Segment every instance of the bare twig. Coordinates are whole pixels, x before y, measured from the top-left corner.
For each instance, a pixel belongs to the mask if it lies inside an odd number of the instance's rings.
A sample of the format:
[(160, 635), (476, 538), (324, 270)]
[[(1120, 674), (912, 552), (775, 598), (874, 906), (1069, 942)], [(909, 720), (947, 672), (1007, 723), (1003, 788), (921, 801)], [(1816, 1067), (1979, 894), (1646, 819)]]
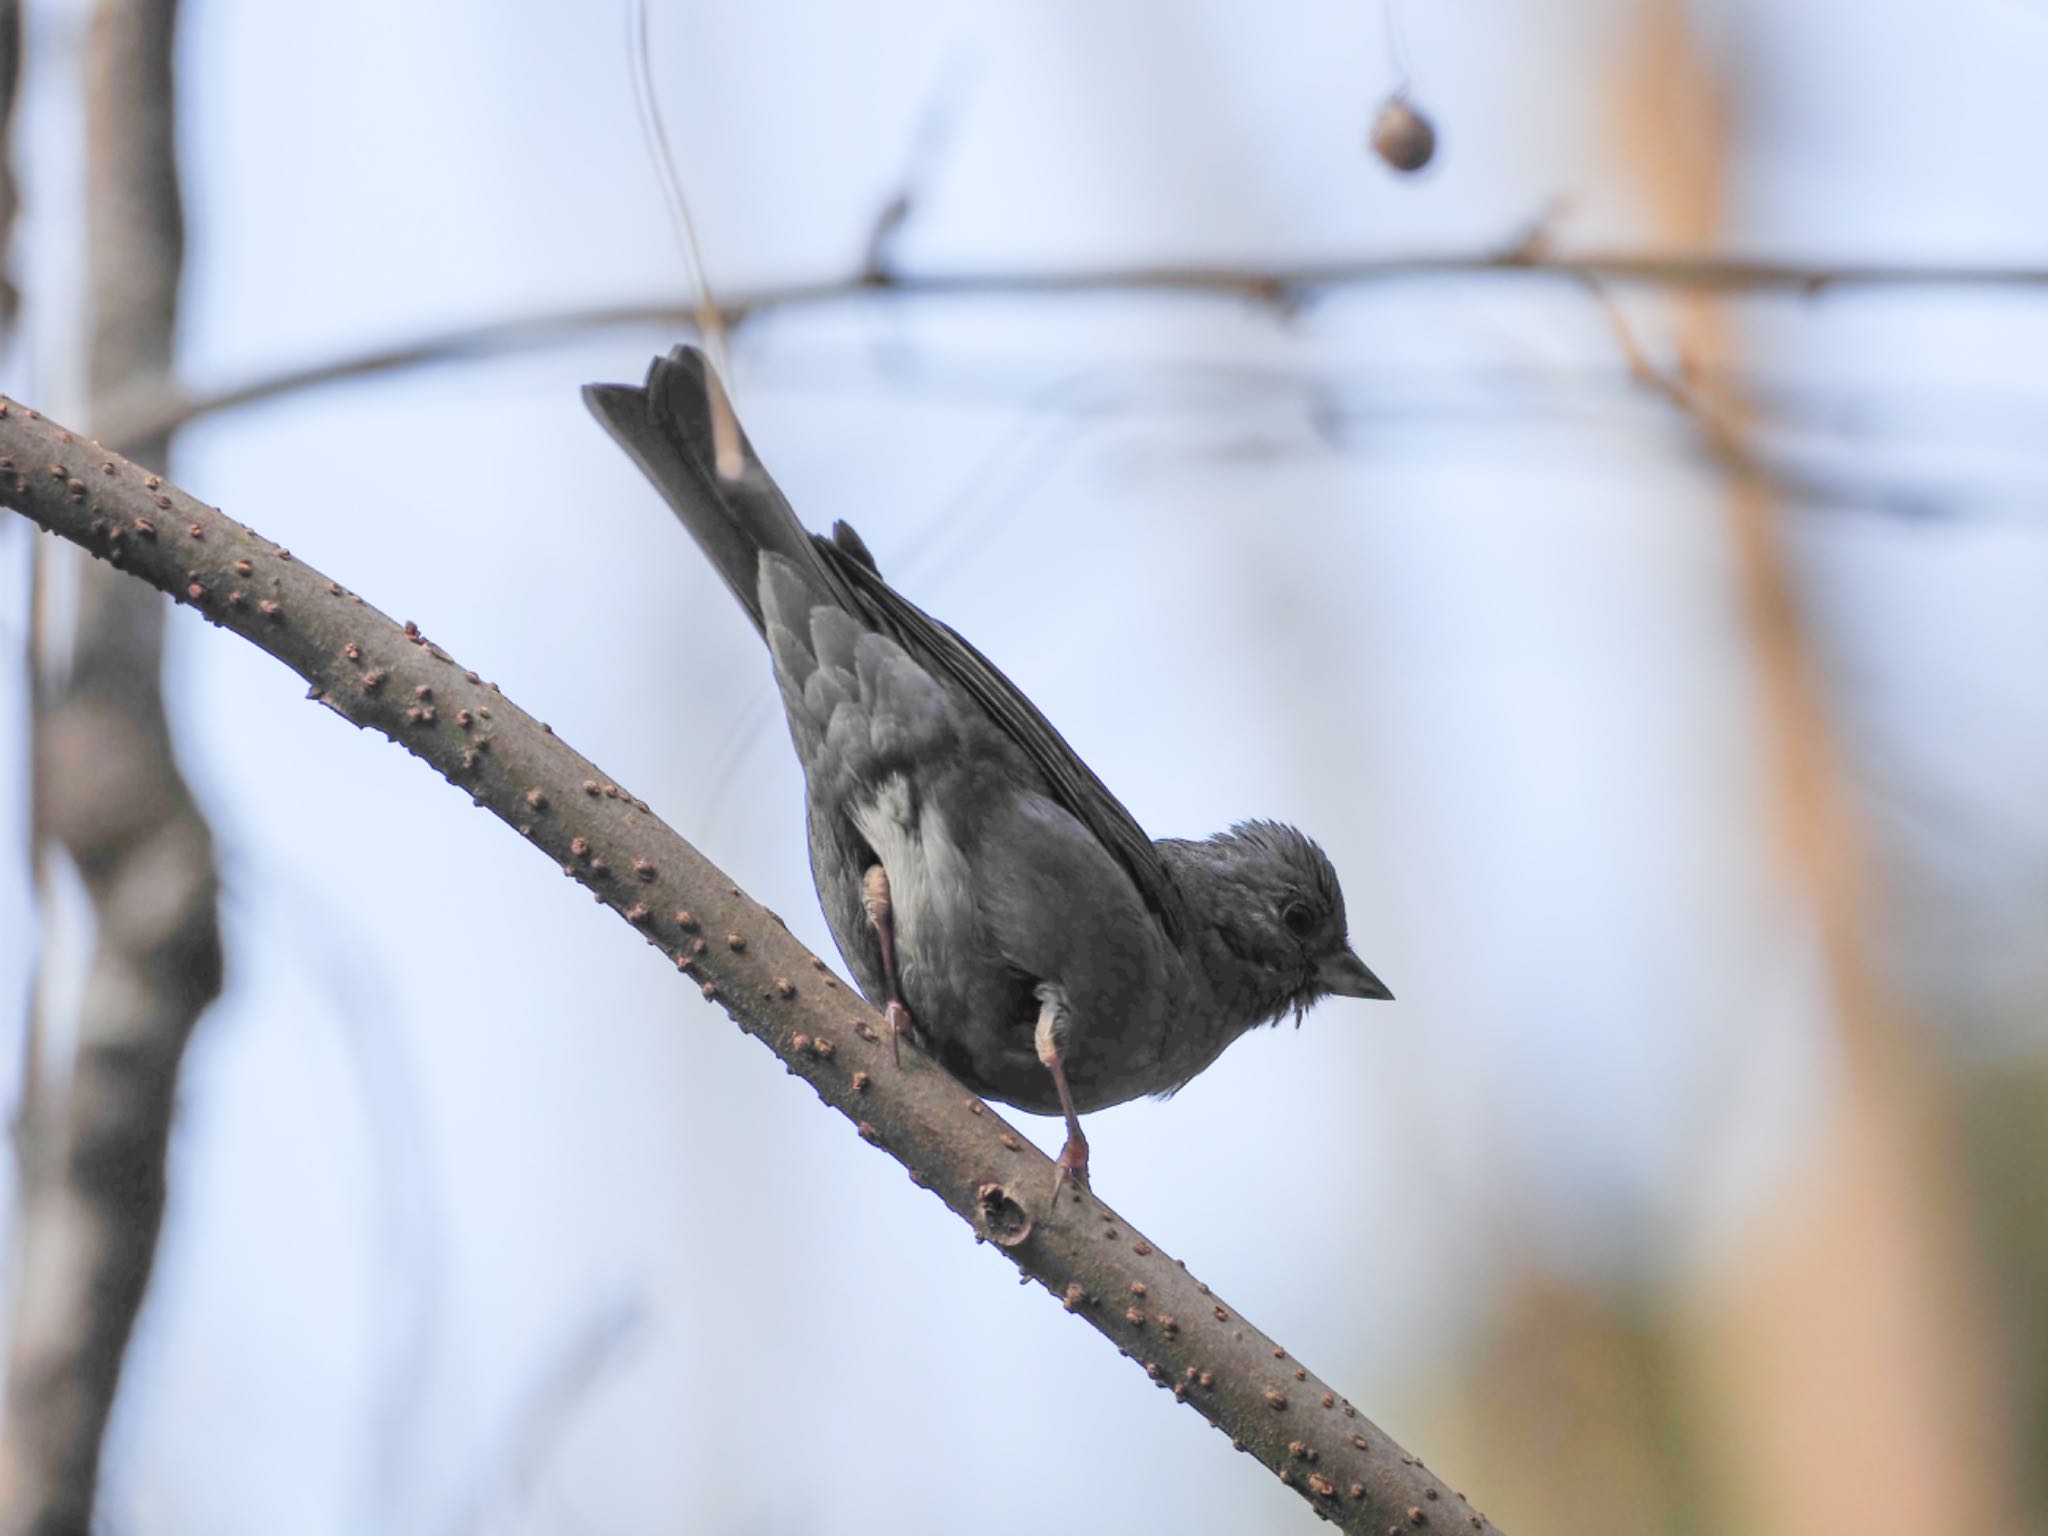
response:
[[(10, 1347), (4, 1446), (0, 1446), (0, 1533), (81, 1534), (90, 1528), (101, 1444), (124, 1353), (150, 1274), (165, 1199), (165, 1162), (178, 1064), (193, 1024), (219, 991), (221, 961), (211, 835), (173, 759), (160, 682), (164, 605), (154, 594), (90, 566), (80, 580), (77, 632), (65, 677), (39, 679), (35, 726), (35, 832), (38, 846), (61, 845), (79, 870), (94, 909), (96, 949), (81, 1005), (68, 1106), (41, 1106), (25, 1117), (22, 1282)], [(132, 379), (162, 376), (168, 368), (184, 237), (174, 156), (172, 60), (177, 0), (101, 0), (85, 48), (92, 392), (97, 401)], [(161, 432), (131, 439), (132, 452), (160, 464), (168, 444)]]
[[(2048, 287), (2048, 267), (1865, 263), (1813, 264), (1716, 254), (1555, 253), (1547, 240), (1521, 240), (1499, 251), (1408, 255), (1269, 267), (1145, 266), (1048, 272), (1030, 270), (915, 274), (870, 266), (857, 274), (732, 293), (713, 310), (719, 324), (730, 330), (762, 314), (863, 302), (875, 298), (1054, 298), (1097, 293), (1154, 293), (1250, 302), (1289, 312), (1319, 295), (1372, 284), (1442, 277), (1516, 275), (1721, 293), (1818, 295), (1848, 289), (1923, 287)], [(702, 330), (701, 305), (662, 299), (530, 314), (488, 322), (290, 369), (207, 392), (189, 392), (167, 378), (143, 381), (113, 404), (101, 421), (109, 437), (157, 433), (200, 419), (325, 385), (449, 362), (551, 345), (606, 329), (629, 327)]]
[(1477, 1531), (1485, 1520), (1343, 1399), (1108, 1208), (1078, 1189), (1049, 1211), (1053, 1164), (952, 1077), (907, 1043), (897, 1059), (878, 1016), (743, 891), (629, 793), (441, 649), (217, 511), (17, 405), (0, 401), (0, 502), (166, 592), (286, 663), (310, 683), (310, 695), (352, 723), (381, 731), (451, 780), (627, 921), (821, 1097), (1023, 1271), (1109, 1339), (1163, 1389), (1189, 1404), (1343, 1530), (1362, 1533), (1426, 1523)]
[[(675, 223), (680, 253), (698, 294), (694, 320), (715, 362), (729, 375), (730, 370), (724, 323), (711, 286), (702, 248), (660, 104), (648, 34), (648, 0), (629, 0), (627, 11), (629, 56), (644, 136), (659, 173), (666, 202)], [(715, 469), (723, 479), (736, 479), (744, 469), (738, 427), (730, 401), (720, 396), (710, 402)]]
[(1587, 286), (1609, 324), (1631, 380), (1666, 403), (1689, 423), (1706, 455), (1731, 482), (1745, 491), (1770, 489), (1773, 478), (1750, 448), (1736, 417), (1690, 383), (1682, 366), (1677, 370), (1659, 367), (1644, 349), (1626, 315), (1604, 283), (1589, 278)]
[(957, 65), (943, 72), (914, 123), (904, 165), (892, 191), (880, 204), (864, 241), (860, 283), (868, 286), (887, 281), (897, 271), (896, 250), (903, 234), (955, 140), (968, 91), (966, 78)]

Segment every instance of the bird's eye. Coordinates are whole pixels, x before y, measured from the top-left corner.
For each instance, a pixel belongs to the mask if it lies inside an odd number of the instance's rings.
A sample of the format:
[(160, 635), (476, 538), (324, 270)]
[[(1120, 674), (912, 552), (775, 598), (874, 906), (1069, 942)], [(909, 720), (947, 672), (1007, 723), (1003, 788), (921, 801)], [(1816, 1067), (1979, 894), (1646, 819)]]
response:
[(1289, 932), (1298, 938), (1307, 937), (1315, 926), (1314, 912), (1306, 902), (1295, 900), (1289, 902), (1283, 909), (1281, 915), (1282, 922)]

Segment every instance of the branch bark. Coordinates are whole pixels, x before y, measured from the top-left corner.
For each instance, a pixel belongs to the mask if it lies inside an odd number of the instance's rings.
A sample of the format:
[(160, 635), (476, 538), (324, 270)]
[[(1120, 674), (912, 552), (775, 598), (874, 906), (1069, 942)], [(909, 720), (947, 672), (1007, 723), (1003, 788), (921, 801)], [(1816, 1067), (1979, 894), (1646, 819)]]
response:
[(1540, 229), (1509, 247), (1494, 251), (1427, 253), (1265, 267), (1182, 266), (917, 273), (870, 267), (853, 275), (741, 291), (714, 305), (657, 300), (537, 313), (471, 326), (267, 375), (209, 393), (188, 392), (168, 377), (137, 381), (101, 422), (110, 438), (167, 431), (196, 420), (329, 384), (545, 345), (610, 328), (642, 326), (696, 332), (709, 315), (730, 331), (765, 313), (832, 306), (881, 298), (1040, 298), (1113, 293), (1161, 293), (1239, 301), (1291, 312), (1330, 292), (1372, 284), (1435, 277), (1530, 275), (1587, 284), (1635, 285), (1714, 293), (1786, 293), (1811, 296), (1855, 288), (1946, 287), (2048, 287), (2048, 266), (1982, 266), (1868, 262), (1812, 263), (1707, 253), (1554, 253)]
[[(38, 849), (61, 844), (79, 871), (94, 909), (96, 946), (77, 1024), (77, 1053), (65, 1104), (30, 1101), (23, 1132), (22, 1271), (10, 1351), (4, 1439), (0, 1439), (0, 1535), (81, 1536), (91, 1528), (100, 1452), (127, 1343), (146, 1290), (165, 1202), (165, 1165), (179, 1063), (194, 1023), (218, 993), (222, 965), (211, 835), (174, 759), (160, 682), (165, 606), (157, 595), (96, 565), (81, 571), (75, 640), (61, 681), (39, 668), (35, 715), (34, 828)], [(176, 0), (102, 0), (85, 46), (91, 396), (100, 403), (136, 379), (164, 376), (170, 365), (184, 230), (174, 155), (173, 64)], [(168, 449), (167, 428), (127, 440), (129, 452), (161, 465)]]
[(1330, 1388), (1113, 1211), (1079, 1190), (1049, 1212), (1054, 1166), (980, 1100), (906, 1041), (898, 1061), (877, 1014), (743, 891), (640, 801), (408, 623), (403, 628), (350, 592), (218, 511), (16, 403), (0, 401), (0, 500), (277, 657), (309, 683), (309, 695), (355, 725), (384, 733), (489, 810), (628, 923), (877, 1146), (1067, 1308), (1089, 1322), (1173, 1398), (1186, 1402), (1346, 1532), (1423, 1528), (1491, 1529), (1488, 1521)]

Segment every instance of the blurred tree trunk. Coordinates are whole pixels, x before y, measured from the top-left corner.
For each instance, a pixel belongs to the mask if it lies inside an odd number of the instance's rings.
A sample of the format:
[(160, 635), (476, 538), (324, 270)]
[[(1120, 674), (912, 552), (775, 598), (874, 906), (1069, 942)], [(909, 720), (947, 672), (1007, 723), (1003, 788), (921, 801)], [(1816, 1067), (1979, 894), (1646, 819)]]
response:
[[(2043, 1170), (2048, 1170), (2048, 1055), (2036, 1054), (2030, 1062), (2001, 1061), (1972, 1075), (1960, 1127), (1971, 1169), (1972, 1215), (2002, 1311), (2003, 1364), (2014, 1413), (2015, 1463), (2020, 1481), (2019, 1495), (2036, 1531), (2048, 1527), (2048, 1305), (2048, 1202), (2042, 1198)], [(2048, 999), (2030, 998), (2024, 1018), (1998, 1021), (2009, 1032), (2038, 1029)]]
[(1465, 1398), (1447, 1416), (1446, 1457), (1484, 1471), (1486, 1504), (1515, 1511), (1516, 1531), (1580, 1536), (1625, 1536), (1718, 1531), (1694, 1403), (1674, 1359), (1676, 1344), (1663, 1298), (1645, 1291), (1627, 1295), (1549, 1272), (1537, 1262), (1503, 1265), (1504, 1284), (1491, 1305), (1491, 1327), (1476, 1347), (1483, 1364)]
[[(94, 908), (96, 946), (77, 1024), (77, 1054), (65, 1103), (32, 1100), (24, 1140), (23, 1271), (12, 1340), (0, 1485), (0, 1532), (83, 1533), (90, 1528), (100, 1449), (126, 1345), (145, 1292), (164, 1206), (166, 1154), (180, 1057), (195, 1022), (220, 989), (221, 956), (211, 835), (174, 760), (161, 685), (165, 601), (101, 562), (80, 563), (75, 631), (61, 673), (44, 658), (35, 709), (35, 840), (63, 848), (77, 868)], [(102, 0), (85, 47), (92, 415), (121, 388), (168, 374), (184, 242), (175, 156), (172, 77), (176, 0)], [(110, 445), (148, 465), (164, 466), (168, 442), (162, 438)]]
[[(18, 182), (14, 173), (13, 128), (20, 81), (22, 51), (24, 42), (20, 0), (0, 0), (0, 257), (11, 251), (13, 223), (20, 207)], [(19, 308), (19, 292), (10, 271), (0, 270), (0, 339), (10, 333)]]
[[(2012, 1476), (1962, 1211), (1952, 1107), (1921, 1039), (1881, 993), (1864, 955), (1864, 871), (1814, 658), (1782, 546), (1779, 499), (1747, 458), (1742, 418), (1715, 401), (1700, 436), (1726, 473), (1728, 513), (1773, 799), (1772, 852), (1812, 914), (1823, 947), (1841, 1069), (1827, 1114), (1743, 1250), (1674, 1311), (1669, 1297), (1614, 1296), (1528, 1268), (1507, 1286), (1485, 1349), (1484, 1391), (1463, 1407), (1466, 1462), (1487, 1468), (1487, 1495), (1531, 1531), (1606, 1531), (1583, 1489), (1603, 1489), (1600, 1509), (1634, 1509), (1634, 1531), (1739, 1530), (1754, 1536), (2011, 1530)], [(1643, 0), (1601, 86), (1620, 184), (1640, 209), (1652, 246), (1701, 251), (1722, 245), (1733, 156), (1719, 70), (1695, 37), (1683, 0)], [(1722, 376), (1739, 362), (1740, 340), (1716, 297), (1683, 295), (1670, 300), (1681, 356)]]
[[(1879, 984), (1866, 953), (1867, 869), (1830, 727), (1824, 688), (1782, 539), (1782, 501), (1744, 453), (1740, 412), (1715, 402), (1715, 422), (1702, 436), (1722, 457), (1742, 607), (1753, 651), (1778, 855), (1814, 918), (1830, 994), (1840, 1077), (1804, 1157), (1741, 1252), (1695, 1296), (1685, 1340), (1729, 1499), (1726, 1526), (1765, 1536), (1828, 1532), (2002, 1531), (2011, 1529), (2011, 1475), (1962, 1211), (1950, 1096), (1923, 1035)], [(1722, 244), (1731, 176), (1730, 127), (1718, 65), (1699, 45), (1683, 0), (1649, 0), (1639, 32), (1615, 60), (1620, 164), (1663, 241), (1687, 249)], [(1739, 366), (1742, 341), (1717, 298), (1691, 295), (1674, 301), (1680, 356), (1725, 377)]]

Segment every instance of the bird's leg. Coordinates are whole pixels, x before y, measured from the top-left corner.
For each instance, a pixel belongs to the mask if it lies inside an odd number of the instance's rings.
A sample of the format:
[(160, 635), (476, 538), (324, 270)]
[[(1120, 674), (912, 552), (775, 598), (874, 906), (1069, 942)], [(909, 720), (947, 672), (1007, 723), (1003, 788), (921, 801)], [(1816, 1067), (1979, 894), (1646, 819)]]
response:
[(1049, 988), (1042, 992), (1041, 1008), (1035, 1031), (1035, 1046), (1039, 1059), (1051, 1074), (1067, 1126), (1067, 1138), (1056, 1161), (1056, 1172), (1052, 1195), (1054, 1209), (1069, 1177), (1084, 1188), (1088, 1183), (1088, 1145), (1081, 1128), (1068, 1085), (1055, 1034), (1056, 1025), (1065, 1010), (1063, 1000)]
[(863, 903), (867, 917), (877, 936), (887, 994), (885, 1017), (892, 1031), (892, 1055), (900, 1066), (900, 1039), (913, 1021), (903, 1001), (897, 968), (894, 928), (889, 884), (884, 867), (878, 863), (868, 868), (863, 878)]

